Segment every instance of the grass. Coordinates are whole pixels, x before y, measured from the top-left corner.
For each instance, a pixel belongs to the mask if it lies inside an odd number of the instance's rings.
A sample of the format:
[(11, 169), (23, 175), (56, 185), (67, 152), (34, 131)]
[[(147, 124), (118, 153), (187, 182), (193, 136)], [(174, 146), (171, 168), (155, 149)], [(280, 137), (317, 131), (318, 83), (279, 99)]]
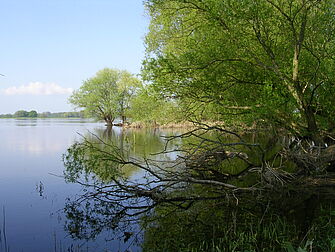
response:
[[(275, 252), (279, 251), (288, 252), (335, 252), (335, 211), (331, 204), (323, 205), (315, 211), (313, 219), (306, 224), (305, 220), (301, 223), (288, 213), (277, 214), (282, 211), (278, 209), (256, 209), (258, 204), (252, 203), (244, 207), (238, 206), (235, 208), (221, 205), (221, 208), (216, 206), (202, 203), (189, 210), (189, 213), (182, 212), (174, 213), (167, 215), (166, 219), (157, 221), (152, 227), (147, 228), (145, 233), (143, 251), (153, 251), (210, 252)], [(301, 209), (295, 208), (298, 214)]]

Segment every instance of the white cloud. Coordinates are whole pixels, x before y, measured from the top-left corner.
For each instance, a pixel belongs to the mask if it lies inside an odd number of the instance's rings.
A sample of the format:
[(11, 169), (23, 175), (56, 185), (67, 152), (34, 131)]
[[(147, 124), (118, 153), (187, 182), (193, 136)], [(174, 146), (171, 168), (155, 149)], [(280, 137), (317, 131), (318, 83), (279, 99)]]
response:
[(33, 95), (45, 95), (66, 94), (70, 94), (74, 91), (73, 90), (72, 88), (65, 88), (53, 83), (48, 83), (32, 82), (34, 83), (30, 83), (27, 85), (22, 85), (18, 87), (15, 86), (11, 87), (1, 90), (1, 94), (2, 93), (6, 95), (26, 95), (24, 94)]

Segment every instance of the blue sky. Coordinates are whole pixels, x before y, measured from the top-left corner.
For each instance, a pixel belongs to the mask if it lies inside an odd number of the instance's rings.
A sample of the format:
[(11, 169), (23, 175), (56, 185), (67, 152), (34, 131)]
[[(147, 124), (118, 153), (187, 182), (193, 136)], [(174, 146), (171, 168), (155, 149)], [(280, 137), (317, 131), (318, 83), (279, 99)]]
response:
[(149, 20), (145, 13), (142, 0), (0, 0), (0, 30), (1, 34), (0, 45), (0, 73), (6, 76), (0, 76), (0, 114), (7, 113), (13, 113), (19, 109), (56, 112), (63, 111), (72, 111), (73, 107), (66, 102), (72, 90), (79, 88), (83, 80), (91, 77), (99, 70), (105, 67), (124, 69), (135, 74), (139, 74), (144, 54), (144, 38)]

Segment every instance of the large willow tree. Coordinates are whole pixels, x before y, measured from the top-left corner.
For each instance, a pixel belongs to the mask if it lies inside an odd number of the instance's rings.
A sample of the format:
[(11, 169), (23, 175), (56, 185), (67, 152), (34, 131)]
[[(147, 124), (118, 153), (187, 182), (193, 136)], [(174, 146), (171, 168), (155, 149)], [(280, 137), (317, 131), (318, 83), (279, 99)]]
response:
[(335, 2), (331, 0), (163, 0), (146, 0), (146, 6), (151, 19), (149, 32), (146, 38), (147, 52), (144, 69), (145, 77), (153, 83), (156, 88), (166, 96), (177, 98), (189, 108), (202, 109), (209, 106), (214, 107), (221, 120), (231, 120), (250, 123), (260, 122), (285, 128), (296, 135), (309, 137), (319, 142), (332, 135), (335, 124), (335, 70), (334, 64), (335, 46)]
[(134, 76), (130, 73), (124, 70), (121, 70), (105, 68), (97, 72), (95, 76), (83, 82), (83, 85), (70, 96), (69, 102), (79, 108), (83, 108), (87, 114), (100, 120), (104, 120), (108, 126), (112, 126), (113, 122), (119, 116), (124, 124), (129, 108), (130, 100), (137, 88), (141, 86), (141, 82)]

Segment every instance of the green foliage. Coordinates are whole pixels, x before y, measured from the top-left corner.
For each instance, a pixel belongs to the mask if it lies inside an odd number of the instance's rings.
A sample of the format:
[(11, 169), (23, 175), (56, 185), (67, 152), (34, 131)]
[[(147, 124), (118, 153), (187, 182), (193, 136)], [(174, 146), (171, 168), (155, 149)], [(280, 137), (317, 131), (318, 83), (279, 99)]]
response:
[(28, 112), (28, 117), (35, 118), (39, 115), (38, 114), (35, 110), (31, 110), (33, 111)]
[(247, 123), (260, 122), (285, 128), (298, 135), (317, 136), (322, 130), (331, 131), (335, 121), (334, 113), (329, 112), (335, 107), (335, 100), (329, 98), (335, 95), (334, 83), (335, 79), (333, 58), (335, 39), (335, 10), (333, 1), (295, 0), (225, 1), (203, 0), (146, 0), (146, 6), (151, 19), (149, 32), (146, 38), (147, 52), (143, 74), (145, 79), (151, 82), (156, 91), (168, 96), (174, 96), (188, 111), (192, 110), (191, 116), (202, 119), (200, 115), (233, 123), (240, 122)]
[[(149, 223), (144, 236), (143, 251), (191, 251), (195, 252), (206, 251), (218, 252), (231, 251), (239, 252), (280, 251), (295, 252), (320, 251), (334, 251), (334, 221), (332, 217), (329, 213), (333, 208), (329, 205), (325, 208), (317, 212), (318, 216), (313, 219), (306, 231), (305, 226), (309, 221), (305, 219), (300, 223), (288, 212), (280, 212), (280, 209), (276, 209), (280, 204), (276, 203), (272, 204), (268, 203), (267, 207), (263, 206), (259, 199), (252, 201), (249, 194), (249, 199), (244, 201), (240, 201), (238, 205), (219, 202), (207, 201), (195, 203), (188, 211), (173, 208), (172, 206), (161, 207), (157, 207), (152, 215), (143, 218), (143, 225)], [(294, 201), (289, 204), (304, 204), (304, 201)], [(322, 201), (321, 206), (328, 204)]]
[(151, 89), (147, 87), (143, 87), (131, 101), (130, 116), (133, 121), (138, 121), (143, 122), (147, 124), (154, 124), (158, 123), (161, 124), (165, 124), (170, 122), (174, 122), (178, 121), (178, 116), (179, 116), (177, 104), (173, 101), (160, 97), (156, 94)]
[[(335, 213), (334, 209), (331, 204), (327, 204), (323, 205), (319, 210), (316, 217), (311, 224), (309, 231), (305, 236), (306, 241), (302, 241), (299, 245), (295, 245), (290, 242), (285, 242), (283, 245), (287, 252), (296, 252), (319, 251), (327, 251), (331, 252), (335, 251)], [(297, 249), (294, 248), (297, 247)]]
[(1, 113), (0, 118), (11, 118), (14, 116), (11, 114), (2, 114)]
[(159, 221), (146, 229), (144, 244), (143, 249), (145, 251), (212, 251), (273, 251), (280, 251), (282, 242), (290, 236), (294, 236), (295, 230), (293, 225), (283, 221), (274, 215), (263, 223), (259, 224), (259, 216), (253, 216), (253, 212), (239, 212), (233, 209), (229, 210), (221, 205), (220, 207), (210, 202), (201, 202), (196, 204), (191, 211), (175, 211), (167, 209), (159, 209), (160, 212), (154, 217)]
[(38, 117), (43, 118), (85, 118), (84, 112), (60, 112), (54, 113), (48, 112), (44, 112), (39, 114), (38, 113)]
[(85, 81), (81, 87), (73, 93), (69, 100), (69, 102), (76, 106), (84, 109), (87, 114), (98, 119), (105, 120), (108, 125), (111, 125), (116, 117), (119, 116), (124, 119), (129, 108), (130, 97), (133, 95), (137, 87), (141, 85), (140, 81), (129, 72), (113, 69), (106, 68), (98, 72), (97, 72), (95, 76)]
[(13, 116), (14, 117), (18, 118), (23, 117), (28, 117), (29, 114), (30, 113), (24, 110), (18, 110), (20, 111), (16, 111)]
[(296, 251), (290, 242), (288, 242), (284, 243), (284, 247), (287, 251), (288, 252), (307, 252), (311, 250), (312, 250), (313, 246), (313, 241), (308, 240), (303, 248), (299, 247)]
[(2, 114), (1, 113), (0, 118), (45, 118), (83, 118), (85, 117), (83, 112), (59, 112), (55, 113), (47, 112), (37, 113), (37, 112), (33, 110), (29, 112), (28, 112), (24, 110), (19, 110), (21, 111), (18, 111), (13, 114)]
[(22, 110), (18, 110), (20, 111), (16, 111), (12, 116), (9, 117), (22, 118), (36, 118), (38, 115), (38, 113), (34, 110), (27, 112), (29, 111)]

